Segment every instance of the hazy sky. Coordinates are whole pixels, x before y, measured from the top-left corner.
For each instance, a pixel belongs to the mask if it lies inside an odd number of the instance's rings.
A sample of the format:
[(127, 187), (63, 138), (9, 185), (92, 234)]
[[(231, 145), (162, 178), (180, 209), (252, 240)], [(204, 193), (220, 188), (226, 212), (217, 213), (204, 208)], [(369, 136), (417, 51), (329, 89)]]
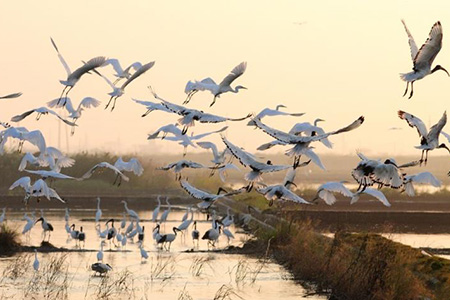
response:
[[(444, 30), (443, 48), (434, 62), (450, 69), (450, 2), (434, 0), (432, 5), (422, 1), (141, 1), (3, 1), (0, 6), (2, 12), (1, 25), (2, 54), (0, 58), (0, 94), (23, 91), (22, 98), (0, 101), (0, 120), (7, 121), (14, 115), (35, 107), (44, 106), (47, 101), (58, 98), (63, 87), (59, 82), (66, 74), (50, 42), (51, 35), (71, 68), (75, 69), (85, 60), (101, 55), (119, 59), (124, 63), (157, 61), (153, 69), (127, 87), (126, 94), (119, 98), (114, 112), (104, 111), (110, 89), (100, 77), (93, 75), (84, 76), (71, 92), (71, 99), (77, 103), (85, 96), (92, 96), (104, 102), (98, 109), (85, 111), (74, 136), (68, 138), (69, 150), (103, 150), (124, 152), (147, 151), (183, 151), (168, 141), (147, 141), (147, 135), (163, 125), (175, 122), (179, 116), (155, 111), (145, 118), (140, 117), (146, 110), (130, 98), (153, 100), (146, 87), (151, 84), (160, 96), (179, 104), (185, 99), (184, 88), (187, 80), (213, 77), (218, 83), (239, 62), (248, 61), (247, 72), (235, 82), (249, 88), (237, 94), (224, 94), (210, 110), (212, 95), (206, 92), (195, 95), (189, 106), (220, 115), (238, 117), (280, 104), (288, 106), (288, 111), (308, 113), (302, 117), (277, 117), (263, 120), (271, 126), (287, 130), (296, 122), (313, 121), (317, 116), (326, 120), (322, 125), (328, 131), (348, 124), (362, 114), (367, 118), (365, 124), (356, 131), (331, 138), (335, 149), (329, 150), (318, 144), (318, 153), (354, 153), (356, 149), (370, 153), (410, 154), (419, 152), (412, 147), (419, 142), (417, 133), (397, 117), (397, 110), (401, 109), (421, 117), (428, 126), (437, 122), (448, 105), (450, 79), (441, 71), (415, 83), (415, 96), (410, 100), (402, 97), (405, 85), (399, 78), (399, 73), (411, 71), (412, 66), (406, 34), (400, 20), (405, 19), (418, 45), (424, 42), (433, 23), (440, 19)], [(239, 123), (229, 122), (228, 139), (252, 152), (259, 144), (272, 140), (265, 134)], [(39, 122), (30, 117), (19, 125), (42, 130), (49, 145), (57, 146), (58, 121), (51, 117), (43, 117)], [(194, 127), (195, 134), (220, 128), (223, 124), (199, 124)], [(112, 78), (112, 69), (108, 67), (101, 71)], [(62, 149), (66, 149), (65, 133), (62, 137)], [(403, 130), (387, 130), (398, 126)]]

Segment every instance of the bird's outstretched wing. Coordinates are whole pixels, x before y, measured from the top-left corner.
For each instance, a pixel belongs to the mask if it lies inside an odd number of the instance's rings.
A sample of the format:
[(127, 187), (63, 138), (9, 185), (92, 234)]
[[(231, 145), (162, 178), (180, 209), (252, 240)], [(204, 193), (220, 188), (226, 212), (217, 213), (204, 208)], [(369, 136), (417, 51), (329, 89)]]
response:
[(98, 107), (101, 103), (102, 102), (94, 98), (90, 97), (86, 97), (80, 102), (79, 107), (89, 108), (94, 107)]
[(88, 72), (100, 67), (104, 66), (106, 59), (105, 57), (101, 56), (99, 56), (91, 59), (84, 64), (73, 72), (73, 73), (69, 75), (68, 80), (81, 78), (81, 76)]
[(56, 44), (52, 38), (50, 38), (53, 46), (57, 52), (58, 53), (58, 57), (60, 61), (67, 73), (67, 76), (70, 76), (72, 72), (71, 71), (68, 65), (63, 57), (60, 53), (58, 47), (57, 48)]
[(362, 193), (364, 193), (376, 198), (378, 200), (383, 203), (384, 206), (390, 207), (391, 205), (385, 196), (381, 191), (374, 189), (370, 188), (366, 188), (361, 192), (355, 193), (351, 201), (351, 204), (354, 204), (359, 198)]
[(243, 62), (241, 63), (235, 67), (233, 69), (230, 74), (227, 75), (222, 81), (219, 85), (222, 86), (229, 86), (233, 81), (239, 77), (245, 72), (247, 64), (246, 62)]
[(405, 21), (402, 19), (401, 21), (404, 26), (406, 32), (408, 37), (408, 41), (410, 48), (411, 56), (413, 62), (418, 52), (418, 48), (414, 39), (406, 25)]
[(223, 117), (206, 113), (202, 113), (199, 119), (199, 122), (204, 123), (217, 123), (227, 121), (241, 121), (246, 119), (252, 116), (252, 114), (248, 114), (247, 116), (240, 118), (233, 118)]
[(25, 189), (26, 191), (31, 185), (31, 181), (30, 177), (26, 176), (24, 177), (22, 177), (15, 181), (9, 188), (9, 190), (15, 189), (15, 188), (19, 186)]
[(110, 58), (105, 61), (105, 65), (110, 64), (112, 66), (116, 73), (116, 76), (123, 76), (121, 75), (125, 72), (124, 71), (121, 66), (119, 60), (114, 58)]
[(123, 180), (128, 181), (129, 181), (129, 178), (122, 173), (122, 172), (112, 165), (107, 162), (102, 162), (100, 163), (99, 163), (94, 166), (83, 175), (80, 179), (81, 180), (90, 178), (93, 174), (98, 168), (107, 168), (113, 170), (116, 174), (120, 175)]
[(422, 120), (415, 116), (406, 112), (399, 110), (398, 113), (399, 118), (406, 121), (410, 127), (415, 127), (418, 132), (418, 133), (421, 138), (427, 136), (428, 132), (425, 125)]
[(0, 96), (0, 99), (8, 99), (17, 98), (21, 96), (23, 94), (20, 92), (18, 93), (14, 93), (3, 96)]
[(429, 36), (426, 41), (421, 47), (418, 51), (414, 59), (414, 70), (421, 69), (423, 65), (427, 66), (431, 66), (435, 58), (441, 49), (443, 36), (441, 23), (438, 20), (432, 27), (430, 31)]
[(203, 200), (206, 198), (212, 197), (210, 196), (212, 195), (196, 188), (191, 185), (185, 180), (180, 180), (180, 184), (183, 189), (190, 195), (194, 198), (199, 200)]
[[(192, 140), (197, 140), (202, 139), (202, 138), (215, 133), (219, 133), (224, 131), (228, 129), (228, 126), (226, 126), (218, 130), (210, 132), (207, 132), (202, 134), (194, 135), (189, 138)], [(217, 147), (216, 150), (217, 152)]]
[(155, 61), (151, 62), (141, 66), (137, 71), (133, 73), (133, 75), (129, 78), (122, 84), (121, 89), (125, 89), (125, 87), (131, 83), (134, 80), (146, 72), (151, 68), (154, 66), (155, 62), (153, 62)]
[(427, 139), (430, 140), (438, 139), (439, 135), (446, 124), (447, 120), (447, 117), (446, 112), (444, 112), (441, 118), (438, 122), (437, 124), (433, 125), (430, 129), (428, 134)]

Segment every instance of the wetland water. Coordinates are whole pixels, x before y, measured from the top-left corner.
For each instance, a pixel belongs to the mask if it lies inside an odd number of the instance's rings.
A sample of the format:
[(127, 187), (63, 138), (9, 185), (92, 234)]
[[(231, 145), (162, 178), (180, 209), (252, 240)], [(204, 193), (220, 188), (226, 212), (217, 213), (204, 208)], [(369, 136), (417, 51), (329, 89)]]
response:
[[(61, 253), (38, 253), (41, 268), (36, 274), (33, 269), (34, 253), (24, 253), (5, 258), (0, 258), (0, 270), (3, 274), (0, 285), (0, 295), (2, 299), (26, 297), (40, 299), (48, 295), (52, 298), (64, 298), (65, 293), (69, 299), (87, 299), (104, 298), (108, 295), (112, 298), (148, 299), (156, 296), (160, 299), (191, 299), (183, 296), (189, 295), (194, 299), (213, 299), (222, 287), (222, 295), (229, 293), (230, 299), (302, 299), (306, 293), (302, 286), (292, 280), (291, 275), (281, 266), (269, 261), (262, 262), (254, 258), (243, 255), (207, 251), (207, 242), (200, 240), (199, 250), (187, 253), (184, 251), (193, 248), (190, 227), (184, 238), (179, 234), (171, 247), (171, 251), (159, 250), (154, 243), (152, 236), (153, 223), (149, 221), (140, 222), (145, 228), (144, 248), (149, 254), (148, 260), (142, 263), (138, 244), (129, 241), (123, 250), (112, 245), (111, 250), (108, 241), (104, 248), (104, 262), (109, 264), (114, 268), (105, 279), (94, 275), (89, 266), (97, 261), (97, 253), (101, 241), (96, 232), (94, 219), (95, 210), (71, 210), (69, 224), (76, 223), (76, 230), (81, 225), (86, 235), (86, 244), (80, 248), (85, 251)], [(55, 227), (49, 241), (55, 246), (70, 249), (80, 249), (74, 240), (69, 239), (65, 229), (64, 210), (45, 210), (45, 218)], [(185, 211), (172, 209), (166, 224), (161, 226), (161, 233), (168, 233), (173, 226), (178, 226)], [(61, 255), (65, 256), (58, 278), (48, 278), (45, 273), (51, 260)], [(8, 211), (6, 224), (21, 231), (26, 222), (22, 220), (23, 211)], [(30, 239), (20, 236), (25, 245), (36, 246), (40, 245), (42, 228), (39, 222), (31, 231)], [(115, 228), (121, 227), (122, 211), (110, 211), (103, 209), (101, 226), (104, 231), (106, 219), (115, 218)], [(195, 213), (194, 217), (201, 237), (211, 226), (211, 221), (207, 221), (205, 214)], [(249, 237), (233, 226), (229, 228), (236, 235), (232, 245), (241, 246)], [(221, 235), (217, 248), (227, 247), (227, 238)], [(16, 263), (16, 269), (25, 271), (17, 276), (9, 276), (12, 268)], [(151, 220), (151, 211), (138, 213), (143, 220)], [(307, 299), (327, 299), (323, 296), (308, 296)], [(35, 215), (41, 215), (38, 210)], [(161, 212), (165, 209), (162, 205)]]

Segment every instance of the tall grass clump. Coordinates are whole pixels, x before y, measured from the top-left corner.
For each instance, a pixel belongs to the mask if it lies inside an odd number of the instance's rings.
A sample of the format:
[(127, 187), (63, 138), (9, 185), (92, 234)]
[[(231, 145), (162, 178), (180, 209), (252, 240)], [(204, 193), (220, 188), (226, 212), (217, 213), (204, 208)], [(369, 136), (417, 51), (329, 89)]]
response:
[(21, 246), (19, 239), (19, 233), (16, 229), (10, 228), (7, 224), (3, 223), (0, 228), (0, 254), (5, 254), (9, 253), (14, 252)]

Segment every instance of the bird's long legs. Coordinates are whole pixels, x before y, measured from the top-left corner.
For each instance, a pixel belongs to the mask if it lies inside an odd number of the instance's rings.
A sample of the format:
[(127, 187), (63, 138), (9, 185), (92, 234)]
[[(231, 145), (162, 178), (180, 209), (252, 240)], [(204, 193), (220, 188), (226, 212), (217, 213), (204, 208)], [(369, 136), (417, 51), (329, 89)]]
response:
[(111, 96), (111, 97), (108, 102), (106, 106), (105, 105), (105, 109), (107, 109), (111, 102), (114, 97), (115, 96)]
[(210, 104), (210, 108), (211, 107), (215, 104), (217, 96), (214, 96), (213, 102)]
[(199, 91), (195, 89), (189, 92), (187, 97), (185, 101), (182, 104), (184, 105), (188, 103), (189, 103), (189, 102), (194, 94), (198, 92)]
[(407, 82), (406, 88), (404, 93), (403, 96), (403, 97), (407, 94), (409, 86), (409, 82)]
[(58, 106), (60, 102), (64, 93), (68, 87), (69, 86), (65, 86), (58, 100), (57, 104)]
[[(72, 126), (71, 131), (71, 136), (73, 136), (75, 132), (75, 126)], [(77, 120), (78, 119), (74, 119), (73, 123), (75, 124)]]
[(412, 82), (411, 83), (411, 88), (410, 97), (409, 95), (408, 99), (411, 99), (413, 95), (413, 85), (414, 81)]

